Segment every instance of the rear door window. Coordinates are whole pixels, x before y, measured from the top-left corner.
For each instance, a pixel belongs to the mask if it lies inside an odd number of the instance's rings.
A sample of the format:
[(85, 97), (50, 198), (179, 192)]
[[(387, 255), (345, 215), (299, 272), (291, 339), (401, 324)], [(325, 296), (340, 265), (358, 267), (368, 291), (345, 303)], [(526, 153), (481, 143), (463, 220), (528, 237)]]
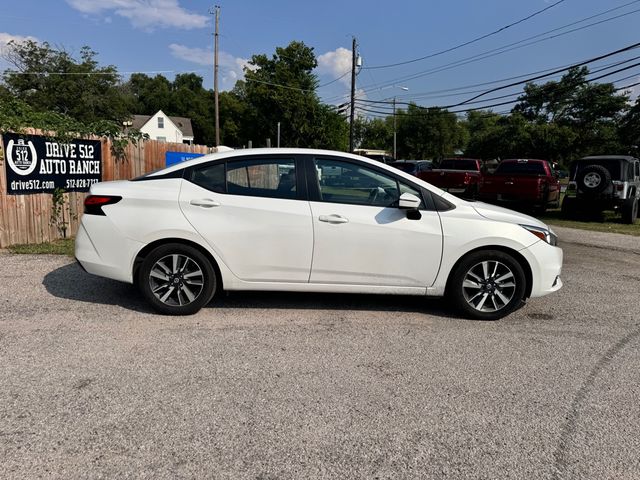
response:
[(266, 158), (250, 157), (236, 160), (228, 160), (193, 168), (188, 179), (197, 185), (214, 192), (235, 195), (275, 198), (292, 199), (298, 198), (298, 181), (296, 173), (296, 161), (292, 158)]
[(227, 194), (289, 199), (297, 199), (297, 190), (296, 169), (294, 159), (270, 159), (251, 159), (227, 162), (226, 178), (227, 182)]

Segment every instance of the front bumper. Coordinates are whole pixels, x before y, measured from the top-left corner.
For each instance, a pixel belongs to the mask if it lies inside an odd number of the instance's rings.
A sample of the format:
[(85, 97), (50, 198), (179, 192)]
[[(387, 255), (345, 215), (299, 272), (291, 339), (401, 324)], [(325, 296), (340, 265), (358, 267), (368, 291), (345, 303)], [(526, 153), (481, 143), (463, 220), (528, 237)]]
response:
[(563, 284), (561, 277), (563, 258), (563, 252), (561, 248), (550, 245), (544, 241), (540, 241), (519, 252), (523, 255), (528, 262), (532, 270), (533, 283), (530, 297), (532, 298), (544, 296), (557, 291), (562, 288)]

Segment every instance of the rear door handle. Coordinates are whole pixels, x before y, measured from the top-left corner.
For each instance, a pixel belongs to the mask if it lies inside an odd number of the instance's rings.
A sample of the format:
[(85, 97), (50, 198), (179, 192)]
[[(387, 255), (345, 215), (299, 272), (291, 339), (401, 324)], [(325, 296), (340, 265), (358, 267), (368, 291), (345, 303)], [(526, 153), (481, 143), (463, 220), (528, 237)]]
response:
[(330, 215), (323, 215), (319, 216), (319, 221), (334, 224), (342, 224), (347, 223), (350, 221), (348, 219), (340, 215), (334, 214)]
[(217, 207), (220, 206), (220, 203), (214, 200), (210, 199), (195, 199), (190, 201), (190, 204), (196, 206), (207, 208)]

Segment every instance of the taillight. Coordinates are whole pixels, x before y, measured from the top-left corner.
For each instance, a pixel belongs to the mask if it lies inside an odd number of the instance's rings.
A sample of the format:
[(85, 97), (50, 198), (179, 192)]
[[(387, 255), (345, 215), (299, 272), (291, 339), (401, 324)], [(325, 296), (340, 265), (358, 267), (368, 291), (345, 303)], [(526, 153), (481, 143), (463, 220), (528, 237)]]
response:
[(123, 198), (119, 196), (99, 195), (90, 195), (85, 198), (84, 205), (84, 214), (99, 215), (105, 216), (102, 206), (114, 204), (120, 201)]

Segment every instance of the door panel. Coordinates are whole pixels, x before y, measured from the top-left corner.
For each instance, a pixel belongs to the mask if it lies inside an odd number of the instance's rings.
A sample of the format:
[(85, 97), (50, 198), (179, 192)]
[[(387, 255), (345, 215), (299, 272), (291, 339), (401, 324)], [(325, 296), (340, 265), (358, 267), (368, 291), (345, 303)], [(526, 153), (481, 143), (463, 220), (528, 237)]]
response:
[[(180, 206), (185, 216), (237, 277), (245, 281), (282, 282), (309, 282), (313, 244), (313, 230), (310, 209), (307, 201), (288, 198), (272, 198), (280, 196), (292, 196), (294, 191), (290, 177), (294, 173), (273, 167), (257, 169), (250, 163), (243, 164), (242, 169), (232, 169), (233, 162), (227, 162), (227, 182), (217, 189), (214, 182), (215, 175), (193, 174), (193, 178), (199, 185), (184, 179), (180, 194)], [(250, 188), (263, 193), (269, 197), (252, 196)], [(243, 191), (240, 195), (221, 193), (215, 189), (223, 191)]]
[(337, 158), (326, 159), (318, 158), (307, 171), (317, 174), (315, 200), (310, 202), (314, 228), (314, 250), (310, 283), (358, 284), (391, 286), (428, 287), (434, 282), (440, 265), (442, 250), (442, 234), (439, 216), (435, 211), (421, 210), (421, 220), (411, 220), (407, 218), (407, 211), (397, 208), (397, 200), (401, 193), (407, 192), (421, 195), (419, 191), (385, 172), (353, 160), (343, 162)]
[[(315, 245), (310, 283), (329, 283), (362, 284), (393, 286), (430, 286), (435, 280), (440, 264), (442, 248), (442, 235), (439, 217), (436, 212), (423, 211), (421, 220), (407, 220), (405, 211), (395, 208), (311, 202), (315, 236)], [(321, 217), (343, 218), (347, 221), (339, 223), (320, 221)]]

